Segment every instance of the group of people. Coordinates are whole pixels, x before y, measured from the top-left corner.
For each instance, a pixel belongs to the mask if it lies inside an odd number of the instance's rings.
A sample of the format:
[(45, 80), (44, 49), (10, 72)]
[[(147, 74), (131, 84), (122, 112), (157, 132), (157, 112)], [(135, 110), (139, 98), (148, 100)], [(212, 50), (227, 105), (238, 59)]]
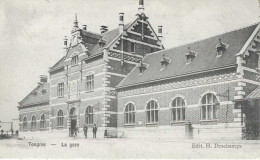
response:
[[(11, 129), (8, 131), (1, 130), (1, 135), (10, 135), (7, 133), (11, 132), (11, 135), (14, 135), (14, 133), (13, 129)], [(16, 129), (15, 133), (18, 137), (19, 134), (19, 131), (17, 130)], [(6, 134), (3, 133), (6, 132)]]
[[(76, 125), (73, 132), (73, 137), (76, 138), (77, 138), (77, 134), (79, 133), (79, 129), (78, 125)], [(94, 138), (96, 138), (97, 128), (96, 124), (95, 123), (92, 129), (93, 137)], [(85, 124), (83, 128), (85, 139), (87, 138), (88, 128), (87, 124), (86, 126)]]
[(5, 139), (14, 138), (18, 137), (19, 133), (19, 131), (17, 130), (15, 131), (12, 129), (5, 131), (2, 129), (0, 132), (0, 139)]

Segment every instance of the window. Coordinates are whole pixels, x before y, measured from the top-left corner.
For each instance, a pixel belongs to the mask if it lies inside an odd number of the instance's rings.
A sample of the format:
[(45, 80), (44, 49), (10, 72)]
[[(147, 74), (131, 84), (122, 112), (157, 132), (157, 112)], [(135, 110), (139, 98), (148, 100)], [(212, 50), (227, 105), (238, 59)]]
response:
[(27, 117), (24, 117), (23, 120), (23, 130), (27, 130), (28, 124)]
[(86, 108), (85, 115), (85, 124), (90, 125), (94, 124), (93, 123), (93, 107), (89, 106)]
[(135, 43), (131, 42), (130, 43), (130, 52), (133, 53), (135, 52)]
[(125, 124), (135, 124), (135, 108), (133, 104), (131, 103), (129, 103), (125, 108)]
[(57, 116), (57, 127), (60, 128), (58, 127), (63, 127), (64, 125), (64, 118), (63, 111), (61, 110), (59, 110)]
[(153, 100), (151, 101), (147, 104), (146, 110), (147, 108), (146, 115), (147, 123), (157, 123), (158, 121), (158, 105), (156, 101)]
[(44, 113), (41, 117), (40, 122), (40, 129), (46, 129), (46, 119)]
[(201, 119), (204, 120), (210, 120), (217, 119), (217, 99), (215, 95), (211, 93), (207, 93), (209, 94), (204, 95), (201, 102), (202, 103), (201, 110)]
[(173, 122), (178, 121), (185, 121), (185, 104), (184, 99), (180, 98), (182, 97), (178, 97), (173, 100), (171, 105), (172, 109), (171, 108), (172, 114), (172, 120)]
[(86, 77), (86, 91), (93, 91), (94, 89), (94, 75), (90, 75)]
[(74, 56), (73, 55), (71, 62), (72, 67), (73, 66), (78, 64), (78, 55)]
[(58, 86), (57, 96), (60, 97), (64, 97), (64, 83), (59, 83)]
[(31, 130), (36, 130), (36, 117), (34, 116), (32, 116), (31, 123)]

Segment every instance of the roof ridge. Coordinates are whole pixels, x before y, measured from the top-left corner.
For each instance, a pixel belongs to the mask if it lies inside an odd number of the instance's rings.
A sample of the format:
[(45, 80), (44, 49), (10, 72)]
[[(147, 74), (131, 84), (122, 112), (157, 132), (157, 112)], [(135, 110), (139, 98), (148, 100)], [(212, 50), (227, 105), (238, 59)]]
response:
[(253, 23), (253, 24), (238, 28), (230, 31), (222, 32), (222, 33), (207, 37), (208, 38), (204, 38), (202, 39), (196, 40), (182, 44), (181, 45), (168, 48), (169, 49), (162, 50), (148, 54), (149, 55), (150, 55), (161, 52), (166, 50), (170, 50), (176, 48), (182, 47), (191, 44), (189, 45), (196, 43), (198, 43), (205, 40), (215, 37), (223, 35), (229, 33), (241, 30), (255, 25), (259, 24), (259, 22), (255, 22), (257, 23)]
[(102, 34), (94, 32), (89, 31), (81, 29), (80, 30), (87, 33), (89, 33), (94, 34), (100, 36), (102, 36)]
[(57, 62), (51, 67), (49, 68), (52, 69), (53, 69), (54, 66), (58, 64), (61, 60), (63, 60), (65, 56), (61, 56), (63, 57), (59, 59), (58, 62)]
[(31, 95), (34, 90), (38, 89), (41, 85), (42, 84), (37, 84), (36, 88), (35, 86), (34, 89), (33, 88), (29, 94), (27, 94), (27, 96), (23, 98), (20, 102), (19, 103), (18, 101), (19, 105), (25, 101), (29, 96), (30, 95)]

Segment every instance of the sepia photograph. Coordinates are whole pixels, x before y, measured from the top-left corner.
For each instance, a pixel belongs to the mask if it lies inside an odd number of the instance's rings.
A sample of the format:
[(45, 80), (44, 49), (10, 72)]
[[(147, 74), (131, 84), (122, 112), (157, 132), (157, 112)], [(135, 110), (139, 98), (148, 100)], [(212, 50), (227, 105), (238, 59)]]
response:
[(0, 0), (0, 159), (18, 158), (47, 159), (186, 159), (260, 159), (260, 0)]

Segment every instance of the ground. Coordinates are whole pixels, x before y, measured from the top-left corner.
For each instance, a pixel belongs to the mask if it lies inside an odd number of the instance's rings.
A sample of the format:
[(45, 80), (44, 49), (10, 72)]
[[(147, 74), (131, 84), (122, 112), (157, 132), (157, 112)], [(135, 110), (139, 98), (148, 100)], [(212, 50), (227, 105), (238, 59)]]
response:
[[(81, 137), (77, 139), (69, 138), (45, 140), (44, 139), (4, 140), (0, 140), (0, 158), (183, 158), (196, 158), (194, 159), (203, 158), (242, 158), (253, 159), (260, 158), (260, 141), (229, 140), (180, 140), (158, 139), (131, 139), (127, 138), (121, 139), (106, 139), (102, 138), (94, 139), (91, 138), (87, 139)], [(232, 145), (236, 148), (224, 148)], [(214, 148), (217, 144), (218, 148)], [(196, 146), (200, 148), (193, 148)]]

